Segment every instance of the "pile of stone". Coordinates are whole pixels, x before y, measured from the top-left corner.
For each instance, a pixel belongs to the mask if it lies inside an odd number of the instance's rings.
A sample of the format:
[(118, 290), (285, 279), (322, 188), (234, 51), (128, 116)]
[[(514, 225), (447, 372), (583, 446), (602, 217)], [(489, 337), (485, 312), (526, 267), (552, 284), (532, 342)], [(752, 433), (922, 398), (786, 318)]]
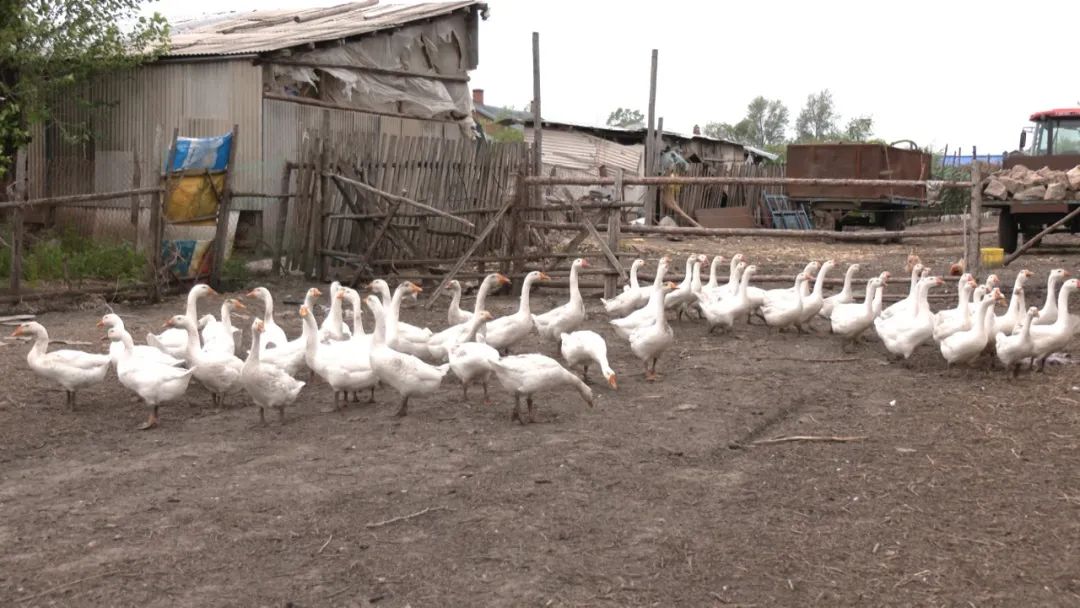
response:
[(1016, 165), (1010, 169), (997, 171), (991, 175), (984, 189), (984, 196), (991, 200), (1039, 201), (1080, 200), (1080, 165), (1068, 171), (1051, 170), (1047, 167), (1034, 171), (1022, 165)]

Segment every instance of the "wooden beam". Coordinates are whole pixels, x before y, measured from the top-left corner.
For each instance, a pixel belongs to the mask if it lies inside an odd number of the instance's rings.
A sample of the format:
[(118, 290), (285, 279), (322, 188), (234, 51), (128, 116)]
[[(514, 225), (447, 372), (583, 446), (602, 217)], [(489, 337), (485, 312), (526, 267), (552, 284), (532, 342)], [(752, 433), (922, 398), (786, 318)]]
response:
[[(613, 252), (617, 252), (619, 248), (621, 221), (621, 210), (617, 207), (612, 206), (607, 209), (607, 246)], [(623, 172), (622, 168), (616, 168), (614, 195), (614, 200), (623, 200), (624, 193), (623, 182)], [(605, 299), (611, 299), (617, 295), (617, 281), (615, 276), (606, 276), (604, 286)]]
[(617, 271), (622, 279), (627, 279), (627, 272), (605, 240), (602, 238), (590, 219), (586, 217), (584, 213), (577, 204), (576, 201), (571, 201), (571, 205), (575, 206), (575, 210), (579, 213), (581, 220), (585, 227), (596, 242), (612, 267)]
[[(428, 211), (433, 214), (462, 224), (475, 229), (475, 224), (442, 210), (415, 201), (404, 196), (394, 195), (359, 181), (348, 178), (338, 175), (337, 177), (343, 181), (353, 186), (380, 196), (392, 202), (396, 202), (405, 204)], [(327, 174), (332, 177), (336, 174)]]
[(289, 205), (289, 192), (293, 163), (285, 162), (283, 169), (281, 187), (282, 194), (278, 202), (278, 215), (276, 224), (274, 246), (274, 256), (272, 264), (272, 272), (275, 277), (281, 276), (282, 270), (281, 258), (283, 254)]
[[(542, 174), (543, 149), (542, 140), (543, 131), (542, 126), (541, 101), (540, 60), (539, 32), (532, 32), (533, 74), (533, 98), (532, 102), (533, 124), (533, 145), (532, 174), (538, 176)], [(541, 199), (542, 186), (538, 185), (532, 189), (532, 204), (538, 204)]]
[[(235, 170), (236, 150), (238, 146), (238, 124), (234, 124), (225, 174), (223, 178), (223, 184), (219, 199), (216, 230), (212, 263), (210, 277), (210, 285), (215, 289), (222, 289), (221, 279), (228, 239), (229, 215), (231, 205), (232, 189), (231, 179)], [(212, 181), (207, 172), (207, 179)]]
[(965, 270), (975, 276), (980, 276), (981, 264), (981, 247), (980, 236), (982, 205), (982, 189), (981, 166), (976, 157), (971, 164), (971, 176), (968, 233), (966, 240), (967, 247), (964, 256), (966, 260)]
[[(658, 49), (652, 49), (651, 57), (649, 96), (647, 121), (648, 119), (645, 149), (645, 176), (651, 178), (656, 155), (655, 148), (656, 101), (658, 56)], [(645, 215), (645, 225), (653, 225), (656, 209), (656, 187), (648, 187), (644, 209)]]
[(503, 207), (493, 215), (491, 219), (466, 251), (455, 263), (449, 272), (445, 275), (426, 305), (426, 308), (430, 308), (447, 285), (462, 268), (499, 223), (501, 219), (515, 203), (517, 197), (515, 197), (505, 203)]

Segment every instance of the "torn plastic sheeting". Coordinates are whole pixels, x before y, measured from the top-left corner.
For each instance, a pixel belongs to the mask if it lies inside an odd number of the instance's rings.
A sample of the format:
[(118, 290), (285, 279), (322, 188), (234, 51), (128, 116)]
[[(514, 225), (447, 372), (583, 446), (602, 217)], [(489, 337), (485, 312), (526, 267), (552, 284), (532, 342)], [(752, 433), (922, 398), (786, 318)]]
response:
[(425, 118), (450, 116), (463, 118), (468, 115), (468, 110), (459, 107), (450, 93), (446, 83), (418, 77), (406, 77), (367, 73), (335, 68), (328, 68), (323, 70), (337, 81), (341, 86), (324, 86), (322, 92), (335, 103), (363, 108), (372, 108), (384, 104), (403, 104), (403, 114)]
[(221, 136), (202, 138), (178, 137), (176, 141), (175, 157), (171, 168), (172, 172), (204, 169), (214, 172), (224, 171), (228, 162), (230, 148), (232, 141), (232, 132)]

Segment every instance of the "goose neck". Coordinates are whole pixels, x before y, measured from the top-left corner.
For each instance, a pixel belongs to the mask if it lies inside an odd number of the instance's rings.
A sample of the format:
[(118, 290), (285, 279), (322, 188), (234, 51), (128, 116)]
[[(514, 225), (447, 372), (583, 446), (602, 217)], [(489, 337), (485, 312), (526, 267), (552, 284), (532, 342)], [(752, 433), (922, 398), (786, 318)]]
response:
[(186, 352), (189, 363), (194, 363), (199, 357), (201, 346), (201, 341), (195, 325), (189, 322), (182, 328), (187, 332)]
[(571, 267), (569, 280), (570, 290), (570, 302), (577, 305), (581, 305), (582, 301), (582, 298), (579, 286), (579, 267), (575, 265)]
[(527, 277), (523, 283), (519, 307), (519, 314), (526, 317), (531, 315), (530, 300), (531, 287), (535, 279), (533, 278)]
[(187, 297), (185, 315), (189, 319), (194, 323), (198, 323), (197, 310), (197, 304), (199, 297), (199, 292), (193, 288), (189, 293)]

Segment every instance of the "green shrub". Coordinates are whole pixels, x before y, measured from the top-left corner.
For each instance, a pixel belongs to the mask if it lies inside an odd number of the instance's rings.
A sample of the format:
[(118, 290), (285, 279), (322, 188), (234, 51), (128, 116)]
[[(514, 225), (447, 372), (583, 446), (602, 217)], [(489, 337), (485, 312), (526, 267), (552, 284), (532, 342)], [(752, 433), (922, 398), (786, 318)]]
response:
[[(30, 282), (40, 281), (93, 279), (131, 281), (139, 280), (144, 274), (147, 264), (146, 257), (134, 250), (130, 243), (99, 243), (89, 238), (79, 235), (70, 227), (58, 235), (46, 232), (33, 235), (31, 243), (24, 253), (23, 262), (23, 278)], [(3, 246), (0, 250), (0, 277), (9, 277), (11, 253), (9, 248)], [(3, 226), (0, 231), (5, 241), (10, 242), (11, 227)]]

